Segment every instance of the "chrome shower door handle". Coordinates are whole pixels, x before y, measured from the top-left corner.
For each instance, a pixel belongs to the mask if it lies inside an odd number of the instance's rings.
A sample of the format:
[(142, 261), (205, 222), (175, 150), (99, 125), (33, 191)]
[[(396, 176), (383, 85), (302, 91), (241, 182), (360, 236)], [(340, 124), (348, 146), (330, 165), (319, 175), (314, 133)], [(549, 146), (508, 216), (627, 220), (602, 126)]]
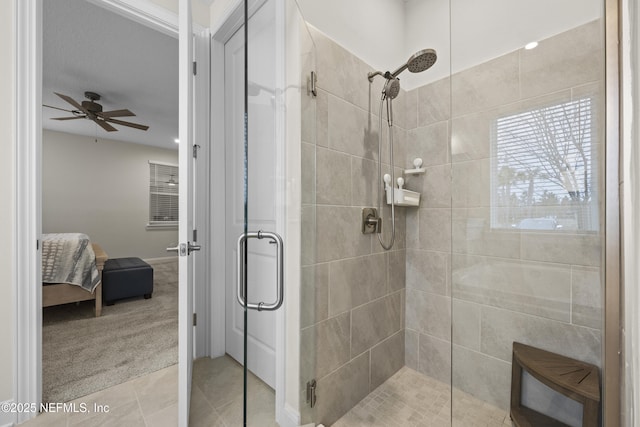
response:
[[(236, 269), (237, 289), (237, 299), (241, 306), (251, 309), (261, 311), (275, 311), (283, 304), (284, 294), (283, 256), (284, 246), (282, 238), (277, 233), (261, 231), (243, 233), (239, 238), (237, 244)], [(258, 239), (269, 238), (271, 243), (276, 245), (276, 285), (277, 287), (276, 300), (271, 303), (260, 302), (256, 303), (247, 302), (245, 297), (246, 279), (244, 272), (245, 262), (244, 256), (245, 246), (249, 238), (256, 238)]]

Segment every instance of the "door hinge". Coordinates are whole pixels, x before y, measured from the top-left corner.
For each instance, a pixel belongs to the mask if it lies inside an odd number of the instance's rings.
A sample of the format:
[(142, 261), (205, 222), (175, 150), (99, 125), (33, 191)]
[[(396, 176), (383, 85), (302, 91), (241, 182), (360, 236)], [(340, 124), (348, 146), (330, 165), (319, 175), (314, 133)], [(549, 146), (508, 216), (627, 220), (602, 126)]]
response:
[(197, 75), (197, 62), (195, 61), (193, 61), (193, 75)]
[(316, 381), (317, 380), (313, 379), (311, 381), (307, 382), (306, 387), (306, 401), (310, 406), (312, 408), (315, 406), (316, 402)]
[(315, 97), (317, 96), (317, 75), (315, 71), (311, 71), (309, 80), (308, 81), (308, 95)]
[(197, 229), (195, 229), (191, 232), (193, 233), (193, 238), (191, 239), (195, 242), (197, 242), (197, 231), (198, 233)]
[(197, 313), (193, 313), (193, 326), (197, 326)]
[(200, 145), (196, 144), (194, 144), (192, 150), (193, 159), (198, 157), (198, 151), (200, 147)]

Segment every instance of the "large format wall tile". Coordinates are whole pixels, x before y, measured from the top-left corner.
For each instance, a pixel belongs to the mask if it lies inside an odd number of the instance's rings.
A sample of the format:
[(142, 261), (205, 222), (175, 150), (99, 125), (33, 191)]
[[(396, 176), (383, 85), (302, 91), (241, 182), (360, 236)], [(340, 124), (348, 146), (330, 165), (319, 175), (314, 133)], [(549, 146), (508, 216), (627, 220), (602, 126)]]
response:
[(301, 193), (302, 205), (314, 204), (316, 201), (316, 146), (308, 143), (301, 143), (301, 184), (302, 188)]
[(594, 234), (576, 234), (557, 232), (523, 232), (522, 234), (522, 259), (588, 266), (599, 266), (601, 263), (601, 236)]
[[(310, 327), (302, 330), (301, 341), (301, 353), (305, 355), (315, 354), (315, 374), (317, 378), (323, 377), (346, 363), (350, 360), (350, 333), (351, 325), (349, 313), (344, 314), (334, 317)], [(303, 367), (302, 372), (313, 372), (313, 370)], [(309, 363), (309, 358), (305, 360)]]
[(602, 308), (603, 296), (603, 288), (600, 269), (596, 268), (573, 266), (572, 271), (572, 323), (596, 329), (602, 329), (603, 321), (603, 312)]
[(490, 204), (491, 187), (490, 164), (490, 159), (481, 159), (452, 164), (452, 169), (451, 173), (452, 177), (451, 191), (453, 207), (488, 207)]
[(536, 49), (520, 50), (520, 61), (522, 81), (522, 97), (528, 97), (543, 94), (578, 85), (603, 79), (604, 75), (604, 38), (601, 20), (597, 20), (541, 41)]
[(406, 250), (393, 250), (388, 253), (388, 291), (393, 292), (406, 288)]
[(451, 103), (450, 99), (451, 89), (450, 87), (451, 83), (450, 78), (447, 77), (430, 84), (422, 86), (417, 89), (418, 96), (417, 103), (417, 112), (418, 114), (417, 127), (423, 127), (438, 122), (450, 119), (450, 109)]
[[(364, 207), (377, 206), (377, 198), (378, 180), (377, 173), (378, 167), (377, 162), (359, 157), (351, 157), (351, 178), (350, 182), (352, 198), (351, 205)], [(384, 197), (384, 192), (381, 192), (381, 197)]]
[(489, 109), (489, 108), (515, 101), (519, 99), (519, 56), (517, 52), (502, 56), (456, 74), (452, 76), (451, 88), (452, 92), (452, 111), (453, 117)]
[(450, 385), (451, 377), (451, 342), (427, 335), (419, 334), (419, 352), (418, 371), (422, 373)]
[(401, 293), (397, 292), (354, 309), (352, 312), (352, 340), (351, 351), (352, 357), (357, 355), (365, 351), (394, 333), (400, 330), (401, 324)]
[(370, 253), (371, 249), (371, 235), (363, 235), (361, 232), (361, 209), (354, 207), (317, 206), (316, 210), (317, 224), (317, 256), (318, 262), (323, 262), (340, 259), (365, 255)]
[(452, 302), (452, 339), (453, 343), (476, 351), (480, 351), (480, 340), (481, 334), (480, 330), (481, 318), (481, 305), (457, 299), (454, 298)]
[(511, 229), (492, 228), (490, 218), (491, 208), (453, 208), (452, 213), (452, 252), (492, 256), (507, 258), (520, 258), (521, 240), (521, 232)]
[(447, 278), (449, 273), (450, 259), (450, 255), (446, 253), (410, 249), (407, 253), (406, 278), (406, 288), (443, 295), (449, 295), (449, 290), (447, 286)]
[(370, 390), (374, 389), (380, 385), (393, 375), (397, 371), (404, 366), (405, 356), (404, 331), (401, 330), (371, 349), (371, 379)]
[(442, 208), (444, 209), (419, 209), (419, 237), (420, 241), (419, 246), (421, 249), (445, 252), (451, 252), (451, 210)]
[[(425, 208), (442, 208), (451, 207), (451, 164), (435, 166), (426, 168), (426, 173), (419, 175), (410, 175), (405, 178), (406, 183), (405, 188), (421, 193), (420, 207)], [(407, 159), (407, 164), (412, 165), (413, 159)]]
[[(511, 364), (477, 352), (453, 344), (452, 355), (452, 386), (507, 411), (510, 402)], [(462, 403), (455, 400), (451, 403), (456, 412), (456, 406)]]
[(343, 205), (351, 205), (351, 157), (346, 154), (322, 148), (317, 148), (316, 153), (316, 200), (318, 204)]
[(405, 365), (412, 369), (418, 370), (419, 350), (419, 333), (415, 331), (409, 329), (405, 329)]
[(310, 27), (313, 38), (315, 42), (317, 55), (317, 83), (318, 87), (330, 93), (341, 97), (351, 103), (363, 109), (369, 109), (369, 95), (370, 85), (366, 74), (371, 70), (364, 62), (314, 28)]
[(483, 306), (482, 310), (481, 345), (482, 352), (505, 361), (510, 361), (512, 356), (512, 343), (516, 341), (587, 362), (600, 365), (601, 348), (601, 334), (599, 330), (576, 326), (561, 322), (506, 310)]
[(489, 110), (457, 117), (451, 119), (451, 151), (452, 161), (456, 162), (488, 158), (490, 157), (491, 149), (491, 145), (492, 127), (498, 114), (496, 110)]
[(318, 94), (316, 98), (316, 108), (315, 141), (318, 146), (328, 147), (328, 92), (318, 89)]
[(406, 294), (406, 327), (410, 329), (446, 340), (450, 340), (451, 332), (451, 299), (448, 297), (407, 289)]
[(414, 158), (423, 158), (423, 166), (429, 166), (442, 165), (449, 162), (448, 126), (448, 122), (443, 121), (424, 127), (409, 130), (407, 134), (406, 153), (407, 162), (412, 162)]
[(328, 301), (329, 285), (328, 281), (329, 275), (329, 264), (317, 264), (315, 265), (301, 267), (301, 307), (304, 307), (301, 311), (301, 327), (303, 328), (328, 318)]
[(571, 271), (570, 266), (558, 264), (529, 262), (467, 255), (454, 255), (452, 257), (452, 293), (455, 298), (471, 301), (566, 322), (570, 323), (571, 279)]
[(329, 147), (335, 150), (370, 159), (377, 160), (378, 150), (378, 132), (377, 128), (378, 124), (367, 111), (334, 96), (329, 95), (328, 104), (328, 125), (329, 131), (328, 135)]
[(370, 354), (367, 352), (352, 360), (348, 363), (324, 378), (319, 379), (317, 383), (316, 394), (317, 394), (316, 421), (328, 426), (332, 424), (361, 400), (369, 393)]
[(337, 261), (330, 264), (329, 296), (330, 294), (329, 307), (330, 315), (334, 315), (351, 309), (381, 297), (387, 294), (387, 266), (386, 253)]

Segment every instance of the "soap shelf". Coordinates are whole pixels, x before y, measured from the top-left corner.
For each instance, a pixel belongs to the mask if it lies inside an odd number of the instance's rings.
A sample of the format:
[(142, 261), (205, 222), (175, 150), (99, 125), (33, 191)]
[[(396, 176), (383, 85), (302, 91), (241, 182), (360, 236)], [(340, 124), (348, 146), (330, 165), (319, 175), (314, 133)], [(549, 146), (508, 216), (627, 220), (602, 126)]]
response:
[(413, 169), (405, 169), (404, 172), (405, 175), (415, 175), (422, 174), (426, 173), (426, 168), (417, 168)]
[[(397, 206), (415, 207), (419, 206), (420, 198), (420, 193), (413, 191), (404, 189), (394, 188), (393, 196), (395, 200), (394, 199), (394, 204)], [(386, 186), (386, 199), (388, 205), (392, 205), (392, 196), (390, 186)]]

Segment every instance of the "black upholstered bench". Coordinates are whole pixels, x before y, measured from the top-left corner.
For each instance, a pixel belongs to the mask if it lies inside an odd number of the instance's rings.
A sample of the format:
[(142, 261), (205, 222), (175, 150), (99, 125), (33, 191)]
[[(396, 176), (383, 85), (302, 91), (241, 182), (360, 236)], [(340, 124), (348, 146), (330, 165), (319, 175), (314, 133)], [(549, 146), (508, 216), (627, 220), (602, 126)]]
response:
[(144, 296), (145, 300), (151, 298), (153, 291), (153, 269), (149, 264), (138, 258), (118, 258), (106, 260), (102, 274), (103, 287), (102, 285), (103, 301), (108, 305), (113, 305), (116, 300), (140, 296)]

